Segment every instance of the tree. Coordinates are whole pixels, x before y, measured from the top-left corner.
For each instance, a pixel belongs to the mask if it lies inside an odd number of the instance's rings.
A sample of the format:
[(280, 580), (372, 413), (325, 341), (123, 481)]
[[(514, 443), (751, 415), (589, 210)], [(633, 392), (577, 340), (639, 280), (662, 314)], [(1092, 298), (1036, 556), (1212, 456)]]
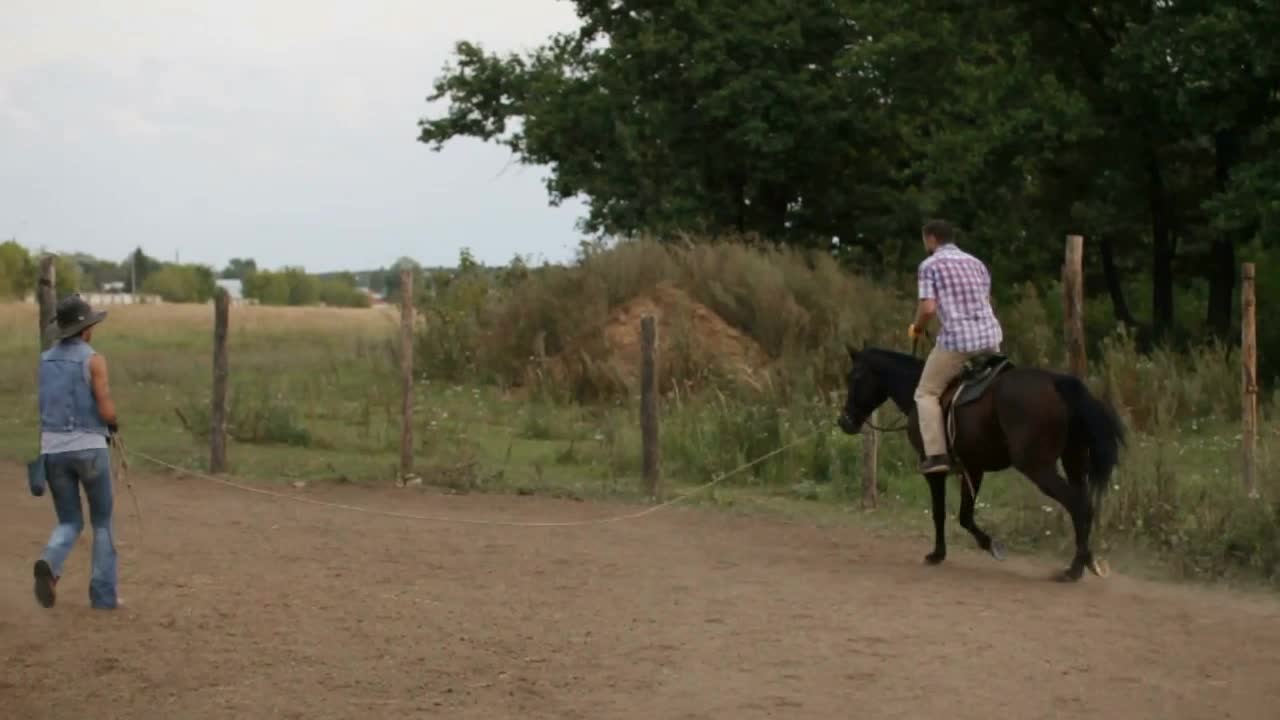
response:
[(245, 297), (257, 300), (261, 305), (289, 305), (290, 291), (287, 278), (283, 274), (269, 271), (258, 271), (245, 280), (243, 286), (243, 293)]
[(1190, 2), (1183, 0), (1159, 15), (1149, 35), (1151, 42), (1143, 55), (1147, 67), (1168, 66), (1173, 85), (1162, 112), (1182, 111), (1190, 141), (1212, 145), (1213, 182), (1201, 191), (1211, 196), (1202, 199), (1197, 209), (1206, 212), (1210, 247), (1205, 267), (1209, 282), (1206, 325), (1221, 339), (1230, 335), (1238, 249), (1257, 234), (1262, 219), (1259, 211), (1222, 213), (1223, 201), (1256, 181), (1258, 166), (1274, 162), (1275, 157), (1267, 130), (1280, 105), (1280, 52), (1270, 40), (1280, 28), (1280, 8), (1275, 3), (1199, 0)]
[(82, 276), (79, 265), (71, 258), (61, 255), (56, 255), (54, 260), (55, 288), (57, 296), (61, 298), (81, 291)]
[(1119, 322), (1136, 324), (1124, 291), (1124, 276), (1140, 272), (1151, 279), (1151, 336), (1158, 341), (1175, 329), (1175, 290), (1202, 274), (1209, 279), (1208, 326), (1222, 336), (1229, 334), (1236, 262), (1234, 248), (1254, 234), (1241, 212), (1234, 237), (1214, 228), (1213, 210), (1239, 164), (1267, 157), (1256, 128), (1274, 113), (1277, 53), (1267, 39), (1280, 22), (1275, 4), (1205, 1), (1076, 3), (1068, 1), (946, 8), (919, 0), (900, 3), (857, 2), (859, 25), (872, 40), (859, 46), (918, 144), (909, 162), (917, 169), (926, 201), (978, 229), (977, 245), (1014, 275), (1052, 277), (1058, 261), (1057, 244), (1042, 241), (1076, 231), (1095, 239), (1101, 274)]
[(285, 267), (282, 272), (289, 291), (288, 304), (294, 306), (316, 305), (320, 300), (320, 287), (317, 279), (306, 274), (305, 270), (299, 267)]
[(204, 303), (212, 298), (216, 287), (212, 269), (206, 266), (167, 264), (148, 276), (147, 281), (141, 285), (143, 292), (160, 296), (165, 302), (184, 303)]
[(233, 258), (220, 274), (220, 278), (225, 279), (238, 279), (243, 282), (248, 276), (257, 271), (256, 261), (250, 258)]
[(761, 236), (817, 246), (830, 246), (832, 236), (854, 239), (874, 248), (901, 208), (895, 194), (884, 190), (893, 168), (890, 127), (882, 122), (867, 78), (847, 62), (847, 50), (859, 36), (836, 2), (779, 3), (769, 0), (656, 3), (636, 1), (575, 0), (583, 25), (579, 32), (558, 35), (528, 56), (495, 56), (468, 42), (457, 44), (455, 61), (436, 84), (432, 99), (449, 98), (450, 108), (443, 117), (420, 121), (420, 140), (437, 149), (454, 137), (473, 137), (505, 144), (524, 162), (551, 166), (547, 187), (553, 204), (574, 196), (585, 197), (589, 210), (582, 227), (590, 232), (629, 235), (643, 232), (669, 236), (684, 232)]
[(346, 307), (367, 307), (371, 304), (367, 294), (357, 288), (354, 276), (350, 273), (339, 273), (319, 280), (319, 300), (327, 306)]
[(102, 290), (109, 283), (126, 281), (125, 273), (120, 263), (106, 261), (84, 253), (75, 253), (68, 258), (79, 268), (85, 289), (96, 290)]
[(347, 307), (366, 307), (370, 304), (367, 295), (356, 288), (353, 276), (346, 272), (323, 278), (308, 274), (301, 267), (287, 267), (277, 271), (257, 271), (249, 275), (244, 282), (244, 294), (264, 305), (282, 305), (303, 306), (320, 304)]
[(400, 257), (383, 276), (385, 289), (384, 296), (388, 302), (398, 303), (400, 296), (401, 270), (410, 269), (414, 275), (414, 287), (422, 289), (422, 280), (425, 276), (421, 265), (416, 261), (407, 257)]
[(35, 265), (28, 251), (13, 239), (0, 244), (0, 300), (20, 300), (34, 290), (36, 274)]
[[(162, 264), (159, 260), (147, 256), (140, 247), (139, 247), (122, 262), (122, 271), (125, 277), (124, 281), (128, 292), (135, 293), (142, 287), (149, 276), (161, 269)], [(137, 288), (133, 284), (136, 278)]]
[(445, 113), (419, 121), (420, 141), (437, 150), (453, 138), (470, 137), (506, 145), (522, 162), (549, 166), (548, 191), (552, 204), (577, 195), (588, 202), (582, 228), (600, 235), (739, 236), (829, 249), (851, 262), (909, 271), (919, 260), (920, 221), (939, 214), (961, 225), (963, 243), (989, 260), (1000, 288), (1031, 277), (1044, 284), (1058, 279), (1063, 235), (1087, 235), (1089, 287), (1106, 287), (1117, 322), (1148, 325), (1141, 336), (1155, 342), (1181, 341), (1201, 327), (1230, 338), (1237, 254), (1254, 239), (1273, 246), (1280, 173), (1275, 147), (1280, 91), (1280, 4), (1251, 0), (1110, 0), (1106, 2), (942, 3), (931, 0), (698, 0), (573, 0), (582, 25), (525, 54), (496, 55), (462, 41), (429, 97), (449, 101)]
[[(38, 271), (39, 261), (13, 239), (0, 244), (0, 299), (21, 300), (34, 291)], [(71, 258), (60, 255), (54, 255), (55, 293), (60, 298), (80, 291), (82, 277), (78, 264)]]

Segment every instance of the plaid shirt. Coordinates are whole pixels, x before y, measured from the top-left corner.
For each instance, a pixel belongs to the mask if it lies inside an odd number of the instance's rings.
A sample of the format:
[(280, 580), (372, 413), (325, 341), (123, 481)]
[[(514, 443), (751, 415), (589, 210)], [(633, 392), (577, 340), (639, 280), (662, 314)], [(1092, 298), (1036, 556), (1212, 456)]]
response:
[(935, 299), (942, 328), (936, 343), (944, 349), (956, 352), (969, 352), (998, 349), (1003, 338), (1001, 326), (990, 305), (991, 278), (986, 267), (981, 261), (952, 244), (947, 244), (939, 247), (918, 266), (918, 295), (920, 300)]

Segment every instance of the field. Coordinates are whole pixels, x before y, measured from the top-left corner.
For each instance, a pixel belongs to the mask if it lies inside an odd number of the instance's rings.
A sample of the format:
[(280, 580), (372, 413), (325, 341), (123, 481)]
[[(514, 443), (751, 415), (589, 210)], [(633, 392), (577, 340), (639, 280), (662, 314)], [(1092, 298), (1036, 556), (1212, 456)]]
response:
[[(1240, 498), (1229, 409), (1209, 414), (1232, 370), (1206, 369), (1198, 385), (1186, 376), (1158, 402), (1126, 404), (1134, 432), (1103, 522), (1102, 542), (1116, 575), (1066, 588), (1044, 580), (1067, 559), (1066, 520), (1019, 476), (1000, 473), (985, 485), (977, 517), (1008, 544), (1015, 557), (1001, 565), (971, 551), (971, 539), (949, 522), (952, 556), (942, 569), (921, 566), (930, 531), (925, 489), (900, 435), (884, 439), (881, 509), (857, 509), (859, 442), (829, 429), (841, 397), (778, 386), (751, 397), (710, 390), (669, 397), (663, 404), (663, 451), (668, 484), (676, 494), (792, 440), (804, 441), (791, 451), (682, 504), (632, 521), (573, 528), (525, 528), (395, 519), (260, 497), (190, 476), (161, 473), (144, 455), (198, 471), (205, 466), (213, 309), (206, 306), (117, 307), (94, 341), (110, 362), (143, 523), (122, 488), (118, 493), (124, 612), (95, 617), (82, 608), (86, 552), (74, 554), (58, 611), (41, 611), (29, 597), (29, 565), (51, 529), (47, 501), (26, 496), (18, 463), (34, 452), (35, 308), (0, 305), (0, 396), (11, 409), (0, 425), (0, 471), (13, 495), (0, 514), (5, 535), (0, 700), (26, 718), (74, 716), (95, 707), (123, 717), (346, 717), (362, 710), (411, 716), (658, 717), (844, 716), (855, 701), (886, 718), (946, 711), (957, 717), (985, 717), (1001, 710), (1019, 717), (1269, 715), (1279, 697), (1278, 604), (1265, 589), (1278, 578), (1273, 476), (1268, 471), (1277, 428), (1265, 422), (1261, 450), (1267, 500)], [(397, 315), (381, 310), (234, 308), (231, 329), (232, 474), (253, 485), (303, 497), (442, 518), (530, 522), (601, 518), (640, 509), (637, 409), (626, 393), (575, 403), (547, 386), (449, 378), (429, 344), (444, 322), (431, 316), (421, 334), (416, 439), (421, 487), (394, 489), (398, 436)], [(1118, 386), (1172, 372), (1169, 358), (1125, 360), (1121, 346), (1104, 369)], [(1216, 588), (1169, 585), (1174, 578), (1215, 582)], [(92, 687), (65, 682), (67, 677), (96, 678)]]

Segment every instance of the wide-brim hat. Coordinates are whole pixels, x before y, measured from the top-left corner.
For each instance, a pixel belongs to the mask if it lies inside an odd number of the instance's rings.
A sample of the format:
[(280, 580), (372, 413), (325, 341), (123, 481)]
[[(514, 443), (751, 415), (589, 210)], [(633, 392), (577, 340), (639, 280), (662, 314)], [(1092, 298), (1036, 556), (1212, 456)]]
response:
[(103, 321), (107, 316), (107, 311), (94, 311), (88, 303), (79, 295), (75, 294), (67, 297), (60, 301), (57, 306), (54, 319), (50, 324), (50, 331), (61, 341), (78, 335), (87, 329)]

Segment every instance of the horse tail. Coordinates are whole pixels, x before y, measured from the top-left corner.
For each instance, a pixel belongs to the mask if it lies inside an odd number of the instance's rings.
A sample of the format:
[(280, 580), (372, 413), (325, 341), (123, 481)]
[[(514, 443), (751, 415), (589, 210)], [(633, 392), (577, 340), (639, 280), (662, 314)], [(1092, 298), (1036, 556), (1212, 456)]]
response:
[(1069, 415), (1069, 428), (1072, 433), (1081, 433), (1088, 439), (1089, 463), (1087, 483), (1096, 508), (1108, 490), (1111, 473), (1118, 463), (1121, 446), (1125, 445), (1125, 428), (1112, 407), (1093, 396), (1081, 380), (1073, 376), (1059, 375), (1054, 378), (1054, 387), (1067, 404)]

